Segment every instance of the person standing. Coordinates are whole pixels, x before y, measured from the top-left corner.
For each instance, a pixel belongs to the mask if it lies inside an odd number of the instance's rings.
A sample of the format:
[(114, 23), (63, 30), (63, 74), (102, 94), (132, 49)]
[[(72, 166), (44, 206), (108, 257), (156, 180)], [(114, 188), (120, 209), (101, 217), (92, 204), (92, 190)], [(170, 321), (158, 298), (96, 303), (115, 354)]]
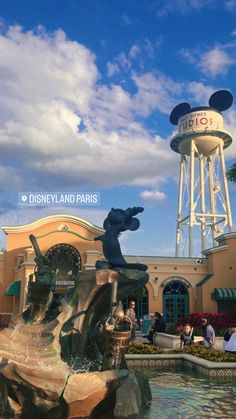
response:
[(131, 330), (131, 339), (134, 340), (136, 339), (136, 335), (137, 323), (136, 318), (135, 305), (136, 305), (134, 300), (130, 300), (128, 309), (127, 310), (125, 314), (130, 320), (132, 325)]
[(209, 319), (204, 317), (204, 318), (201, 319), (203, 335), (203, 339), (204, 338), (202, 342), (203, 346), (207, 347), (208, 348), (214, 348), (215, 344), (215, 332), (211, 324), (210, 323)]

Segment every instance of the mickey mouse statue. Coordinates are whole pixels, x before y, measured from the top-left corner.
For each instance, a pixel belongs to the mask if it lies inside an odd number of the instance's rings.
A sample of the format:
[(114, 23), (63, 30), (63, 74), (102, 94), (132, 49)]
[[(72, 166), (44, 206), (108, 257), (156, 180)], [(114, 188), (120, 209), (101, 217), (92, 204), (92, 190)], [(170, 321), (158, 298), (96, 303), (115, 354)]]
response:
[(136, 218), (134, 216), (144, 211), (144, 207), (135, 207), (131, 208), (127, 208), (126, 210), (112, 208), (107, 217), (104, 221), (103, 226), (105, 230), (104, 234), (93, 239), (102, 241), (103, 245), (103, 253), (108, 262), (101, 261), (97, 261), (96, 266), (98, 268), (120, 267), (143, 270), (146, 270), (146, 265), (129, 263), (126, 262), (122, 254), (118, 238), (121, 232), (128, 230), (134, 231), (138, 229), (140, 225), (140, 221)]

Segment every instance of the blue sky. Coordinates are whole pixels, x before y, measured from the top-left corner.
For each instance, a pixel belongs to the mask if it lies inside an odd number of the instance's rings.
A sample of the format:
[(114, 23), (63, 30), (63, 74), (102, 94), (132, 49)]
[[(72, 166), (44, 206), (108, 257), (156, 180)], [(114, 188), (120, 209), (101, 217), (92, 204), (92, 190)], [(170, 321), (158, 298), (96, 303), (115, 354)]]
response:
[[(73, 213), (101, 226), (110, 207), (125, 208), (135, 205), (144, 206), (145, 210), (140, 216), (141, 226), (139, 231), (124, 234), (121, 241), (124, 254), (174, 256), (178, 184), (178, 170), (179, 156), (170, 149), (168, 137), (174, 129), (169, 122), (169, 113), (178, 103), (188, 101), (192, 106), (207, 105), (209, 96), (217, 89), (229, 89), (235, 97), (236, 41), (236, 0), (175, 0), (169, 1), (135, 0), (46, 0), (9, 0), (0, 2), (1, 33), (0, 42), (0, 82), (1, 86), (0, 105), (0, 189), (1, 193), (0, 212), (0, 222), (4, 225), (15, 225), (25, 223), (51, 213)], [(17, 193), (22, 192), (40, 191), (44, 192), (65, 191), (96, 191), (100, 193), (100, 205), (96, 207), (21, 207), (17, 205)], [(224, 115), (226, 125), (236, 134), (236, 109), (233, 105)], [(236, 154), (236, 147), (234, 141), (226, 153), (228, 167)], [(235, 185), (230, 185), (231, 204), (235, 223)], [(1, 239), (4, 246), (3, 234)]]

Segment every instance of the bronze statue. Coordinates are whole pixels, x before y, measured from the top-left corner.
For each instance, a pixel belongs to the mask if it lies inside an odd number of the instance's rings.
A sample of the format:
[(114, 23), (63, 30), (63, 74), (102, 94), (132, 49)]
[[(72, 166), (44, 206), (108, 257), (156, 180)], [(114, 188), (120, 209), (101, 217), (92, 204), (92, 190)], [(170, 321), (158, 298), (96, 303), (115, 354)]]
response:
[(45, 313), (47, 305), (49, 301), (51, 292), (55, 290), (55, 273), (52, 268), (49, 259), (41, 253), (40, 249), (35, 236), (31, 234), (29, 237), (35, 252), (36, 257), (35, 258), (36, 265), (34, 273), (30, 275), (28, 286), (28, 292), (27, 299), (30, 304), (31, 302), (30, 313), (31, 311), (30, 320), (34, 320), (39, 317), (42, 318)]
[[(127, 264), (121, 252), (120, 245), (118, 239), (120, 233), (129, 230), (134, 231), (138, 229), (140, 225), (140, 221), (136, 218), (133, 217), (139, 213), (143, 212), (144, 208), (140, 207), (134, 207), (132, 208), (128, 208), (125, 210), (112, 208), (107, 217), (104, 221), (103, 226), (105, 233), (101, 236), (96, 237), (95, 240), (101, 240), (103, 244), (103, 252), (105, 256), (110, 267), (128, 267), (132, 268), (131, 265), (136, 265), (136, 264)], [(103, 263), (99, 262), (97, 267), (103, 267)], [(137, 266), (133, 266), (134, 269)]]

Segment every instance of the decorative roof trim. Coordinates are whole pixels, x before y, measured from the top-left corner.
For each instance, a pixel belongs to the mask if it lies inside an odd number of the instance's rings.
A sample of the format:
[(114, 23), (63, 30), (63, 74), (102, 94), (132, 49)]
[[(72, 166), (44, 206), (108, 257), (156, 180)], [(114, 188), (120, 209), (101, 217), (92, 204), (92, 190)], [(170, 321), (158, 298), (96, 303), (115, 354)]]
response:
[(229, 233), (225, 233), (215, 238), (215, 240), (219, 242), (219, 244), (222, 240), (223, 241), (228, 238), (236, 238), (236, 232), (231, 232)]
[(66, 214), (55, 214), (46, 216), (36, 220), (36, 221), (26, 224), (18, 226), (2, 226), (2, 230), (7, 234), (12, 233), (20, 233), (27, 232), (45, 225), (51, 222), (69, 222), (79, 226), (83, 227), (89, 231), (97, 235), (104, 233), (103, 229), (88, 221), (82, 218)]
[(204, 251), (202, 251), (203, 256), (204, 255), (207, 255), (222, 251), (223, 250), (224, 250), (228, 249), (229, 245), (227, 244), (228, 245), (224, 245), (211, 248)]
[(83, 236), (83, 235), (73, 231), (69, 230), (53, 230), (55, 231), (51, 231), (39, 236), (36, 236), (36, 239), (44, 238), (45, 237), (52, 234), (58, 233), (62, 233), (71, 234), (81, 238), (81, 239), (89, 241), (93, 241), (94, 239), (95, 238), (91, 238)]

